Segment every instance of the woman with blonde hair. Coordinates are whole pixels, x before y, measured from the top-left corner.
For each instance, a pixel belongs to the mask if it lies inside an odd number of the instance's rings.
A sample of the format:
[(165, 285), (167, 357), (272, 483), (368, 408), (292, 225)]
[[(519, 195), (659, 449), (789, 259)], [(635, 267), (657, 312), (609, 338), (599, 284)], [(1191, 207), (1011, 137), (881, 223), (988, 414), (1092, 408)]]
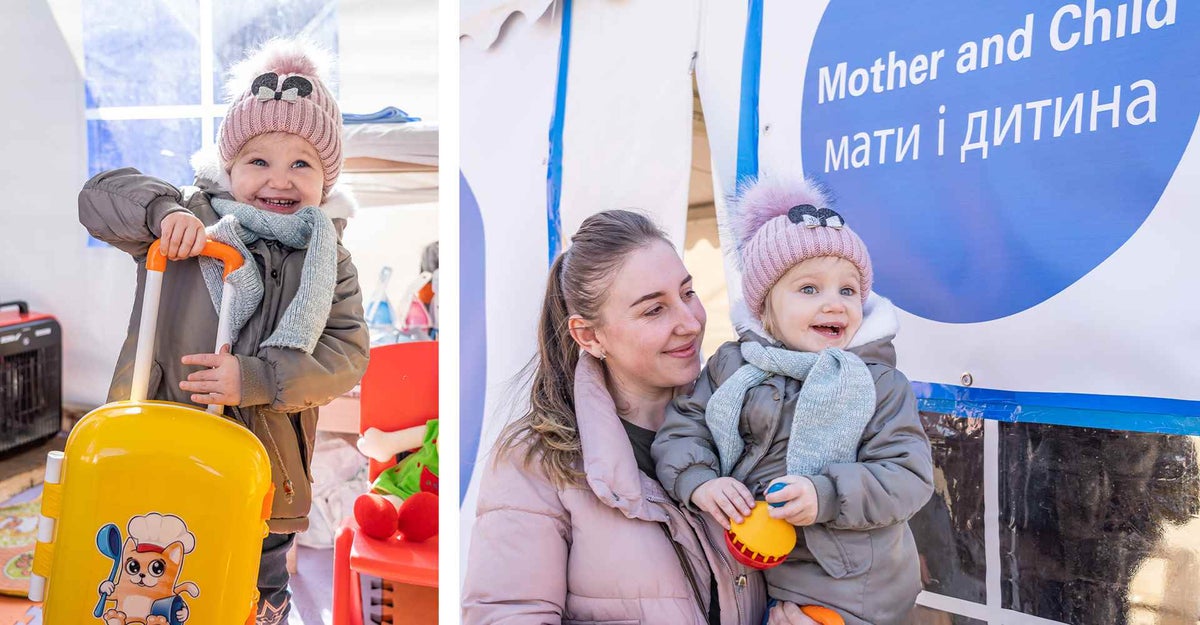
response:
[[(675, 504), (655, 479), (649, 446), (677, 389), (691, 385), (700, 373), (700, 347), (707, 318), (686, 269), (664, 233), (643, 215), (616, 209), (588, 217), (572, 238), (572, 245), (552, 263), (538, 329), (538, 353), (534, 361), (528, 412), (505, 428), (482, 478), (463, 594), (463, 623), (642, 623), (756, 625), (762, 622), (767, 595), (760, 574), (737, 563), (725, 547), (719, 526)], [(812, 624), (792, 603), (772, 608), (771, 622)]]

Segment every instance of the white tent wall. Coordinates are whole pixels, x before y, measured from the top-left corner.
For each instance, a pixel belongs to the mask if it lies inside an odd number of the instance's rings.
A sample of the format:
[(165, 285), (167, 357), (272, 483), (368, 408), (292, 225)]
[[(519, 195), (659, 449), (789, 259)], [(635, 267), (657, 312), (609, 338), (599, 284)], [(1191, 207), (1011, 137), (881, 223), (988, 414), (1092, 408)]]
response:
[(530, 21), (537, 21), (556, 0), (460, 0), (460, 35), (469, 38), (481, 49), (490, 48), (498, 38), (506, 23), (515, 15), (522, 14)]
[(0, 151), (0, 193), (5, 199), (0, 209), (0, 268), (0, 300), (27, 300), (32, 309), (56, 315), (63, 328), (64, 364), (64, 401), (74, 403), (104, 401), (112, 369), (112, 359), (124, 335), (132, 299), (132, 280), (107, 280), (106, 275), (131, 275), (134, 264), (129, 258), (85, 245), (87, 233), (78, 223), (76, 197), (87, 172), (83, 77), (50, 7), (44, 0), (13, 0), (0, 23), (0, 61), (12, 85), (20, 87), (0, 104), (0, 119), (5, 149)]
[(692, 108), (693, 104), (691, 66), (698, 35), (699, 0), (656, 2), (643, 0), (635, 2), (576, 2), (572, 29), (565, 118), (562, 207), (563, 246), (586, 217), (607, 209), (632, 208), (651, 214), (681, 250), (684, 238), (691, 158)]
[[(714, 202), (720, 229), (725, 229), (727, 199), (734, 193), (736, 179), (744, 38), (748, 10), (745, 2), (708, 2), (702, 7), (700, 47), (697, 62), (697, 87), (701, 100), (711, 153)], [(735, 330), (746, 316), (741, 289), (740, 271), (736, 260), (727, 253), (731, 246), (721, 245), (725, 259), (725, 279), (730, 312)], [(719, 277), (713, 276), (700, 279), (715, 280)]]
[[(466, 559), (480, 471), (498, 432), (523, 402), (514, 378), (536, 351), (535, 329), (548, 271), (547, 188), (548, 137), (556, 93), (561, 16), (557, 7), (535, 21), (525, 14), (513, 15), (490, 48), (471, 36), (461, 38), (462, 170), (482, 213), (486, 243), (487, 320), (488, 324), (486, 398), (477, 461), (462, 507), (462, 559)], [(699, 2), (665, 3), (642, 0), (635, 2), (577, 2), (574, 6), (565, 104), (561, 214), (563, 246), (586, 216), (610, 208), (634, 208), (648, 213), (668, 231), (677, 246), (683, 246), (691, 156), (692, 98), (690, 66), (697, 43)], [(463, 8), (464, 32), (473, 17)]]
[(476, 468), (461, 508), (463, 547), (461, 557), (465, 559), (481, 463), (511, 411), (509, 394), (514, 387), (511, 381), (532, 355), (535, 342), (535, 326), (547, 274), (546, 189), (547, 138), (554, 102), (559, 22), (551, 13), (541, 16), (514, 14), (499, 38), (489, 49), (470, 37), (460, 40), (460, 108), (462, 145), (461, 170), (478, 203), (485, 237), (485, 275), (487, 335), (487, 381), (463, 381), (462, 384), (484, 384), (485, 415), (466, 415), (462, 418), (482, 419)]

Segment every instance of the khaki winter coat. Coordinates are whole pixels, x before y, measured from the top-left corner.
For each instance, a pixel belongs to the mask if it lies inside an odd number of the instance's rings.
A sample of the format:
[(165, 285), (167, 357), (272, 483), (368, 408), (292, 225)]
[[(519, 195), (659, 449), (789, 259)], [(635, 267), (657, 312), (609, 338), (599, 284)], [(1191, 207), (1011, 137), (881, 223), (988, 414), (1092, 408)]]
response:
[[(242, 398), (240, 405), (226, 407), (225, 415), (250, 428), (263, 443), (270, 457), (275, 491), (270, 528), (273, 533), (293, 533), (307, 529), (311, 495), (311, 463), (318, 408), (355, 386), (366, 369), (369, 346), (356, 270), (339, 238), (345, 219), (334, 219), (339, 235), (336, 285), (331, 311), (324, 331), (311, 355), (295, 349), (258, 346), (272, 333), (299, 287), (306, 250), (294, 250), (274, 241), (261, 240), (248, 246), (264, 279), (264, 295), (260, 306), (245, 324), (232, 348), (241, 368)], [(130, 167), (98, 174), (86, 183), (79, 197), (79, 219), (93, 236), (131, 254), (137, 264), (137, 292), (125, 340), (107, 398), (111, 401), (129, 398), (146, 274), (145, 261), (149, 245), (159, 237), (162, 218), (174, 212), (190, 211), (207, 226), (219, 220), (210, 203), (213, 196), (230, 198), (221, 182), (197, 177), (199, 186), (180, 189)], [(218, 319), (196, 258), (169, 262), (163, 279), (162, 294), (148, 397), (191, 405), (191, 395), (177, 385), (197, 368), (180, 364), (182, 355), (213, 352)], [(321, 209), (344, 210), (349, 199), (333, 192)]]
[[(816, 488), (818, 507), (816, 522), (797, 531), (797, 545), (784, 563), (765, 572), (769, 595), (801, 604), (820, 604), (836, 609), (850, 625), (891, 625), (903, 622), (921, 588), (917, 548), (907, 522), (928, 500), (933, 491), (931, 451), (908, 379), (895, 368), (896, 356), (891, 341), (898, 327), (891, 302), (875, 297), (849, 350), (865, 362), (876, 386), (876, 407), (859, 443), (856, 463), (831, 464), (818, 474), (809, 476)], [(721, 346), (709, 361), (692, 394), (676, 398), (652, 447), (659, 479), (670, 494), (693, 510), (690, 497), (697, 486), (720, 475), (715, 442), (704, 421), (705, 408), (712, 393), (744, 364), (738, 341)], [(801, 381), (772, 374), (747, 392), (738, 426), (745, 443), (744, 454), (735, 462), (730, 476), (747, 485), (758, 500), (772, 480), (787, 474), (786, 452)], [(770, 344), (767, 340), (750, 331), (741, 338)]]
[(715, 572), (722, 625), (760, 625), (765, 610), (765, 592), (761, 575), (736, 564), (724, 546), (720, 527), (676, 506), (653, 478), (638, 471), (631, 445), (607, 389), (600, 363), (585, 354), (576, 369), (575, 402), (586, 483), (566, 488), (555, 488), (537, 462), (522, 466), (523, 448), (488, 465), (479, 488), (477, 516), (470, 545), (463, 596), (463, 624), (610, 624), (706, 625), (712, 576)]

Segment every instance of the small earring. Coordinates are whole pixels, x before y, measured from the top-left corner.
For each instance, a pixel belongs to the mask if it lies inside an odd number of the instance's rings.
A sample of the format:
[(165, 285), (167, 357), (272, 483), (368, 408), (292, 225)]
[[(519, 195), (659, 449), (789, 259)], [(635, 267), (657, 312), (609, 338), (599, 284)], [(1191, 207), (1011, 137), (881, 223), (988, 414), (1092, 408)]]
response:
[(597, 357), (599, 360), (604, 361), (606, 360), (606, 354), (602, 352)]

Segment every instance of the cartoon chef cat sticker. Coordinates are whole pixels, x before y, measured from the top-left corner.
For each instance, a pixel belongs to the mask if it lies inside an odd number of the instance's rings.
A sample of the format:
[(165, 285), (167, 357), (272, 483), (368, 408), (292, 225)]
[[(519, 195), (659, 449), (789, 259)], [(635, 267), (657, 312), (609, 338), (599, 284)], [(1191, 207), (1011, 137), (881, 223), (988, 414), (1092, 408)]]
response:
[(93, 614), (107, 625), (182, 625), (190, 616), (182, 594), (199, 597), (199, 587), (191, 582), (179, 582), (185, 556), (194, 550), (196, 539), (179, 516), (152, 513), (131, 518), (127, 526), (127, 537), (123, 541), (118, 527), (112, 523), (102, 527), (97, 536), (97, 546), (102, 553), (114, 561), (112, 573), (99, 587), (100, 599)]

